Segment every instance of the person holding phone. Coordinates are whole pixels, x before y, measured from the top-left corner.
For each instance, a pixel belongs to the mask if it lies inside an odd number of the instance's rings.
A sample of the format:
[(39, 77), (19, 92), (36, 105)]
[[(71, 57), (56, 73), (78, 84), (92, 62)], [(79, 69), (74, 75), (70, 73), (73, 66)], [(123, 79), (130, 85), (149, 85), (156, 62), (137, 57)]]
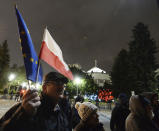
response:
[(0, 130), (7, 131), (13, 130), (20, 131), (37, 131), (35, 130), (42, 131), (70, 131), (73, 129), (70, 129), (66, 114), (61, 110), (59, 105), (58, 104), (59, 99), (63, 92), (64, 86), (64, 84), (68, 82), (68, 79), (62, 75), (56, 72), (49, 72), (45, 77), (42, 87), (42, 91), (40, 96), (39, 96), (37, 91), (35, 90), (29, 90), (24, 94), (22, 102), (12, 107), (0, 120)]

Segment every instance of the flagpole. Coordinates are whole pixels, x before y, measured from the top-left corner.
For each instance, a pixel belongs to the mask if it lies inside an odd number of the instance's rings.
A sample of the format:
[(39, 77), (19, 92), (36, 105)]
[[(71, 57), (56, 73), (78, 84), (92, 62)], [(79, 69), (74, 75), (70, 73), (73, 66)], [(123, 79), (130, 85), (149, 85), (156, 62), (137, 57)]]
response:
[[(38, 58), (38, 69), (36, 77), (36, 84), (38, 81), (39, 72), (40, 66), (40, 56), (42, 45), (41, 43), (41, 45), (40, 52)], [(44, 33), (43, 35), (43, 39), (44, 39)], [(44, 28), (47, 29), (47, 26)], [(37, 88), (36, 85), (35, 87)], [(41, 41), (43, 42), (43, 40)]]
[[(38, 82), (39, 71), (40, 67), (40, 61), (38, 56), (38, 66), (36, 78), (36, 83)], [(35, 87), (38, 88), (36, 86), (38, 85), (36, 84)]]
[(28, 79), (28, 83), (29, 89), (31, 89), (30, 84)]
[(17, 8), (17, 4), (15, 2), (14, 7)]
[[(38, 82), (39, 71), (40, 67), (40, 57), (38, 55), (38, 65), (36, 77), (36, 83)], [(41, 49), (40, 47), (40, 51), (41, 53)], [(36, 87), (37, 85), (37, 83), (36, 85), (35, 87), (38, 88)], [(41, 46), (42, 48), (42, 45)], [(40, 56), (40, 53), (39, 54)]]

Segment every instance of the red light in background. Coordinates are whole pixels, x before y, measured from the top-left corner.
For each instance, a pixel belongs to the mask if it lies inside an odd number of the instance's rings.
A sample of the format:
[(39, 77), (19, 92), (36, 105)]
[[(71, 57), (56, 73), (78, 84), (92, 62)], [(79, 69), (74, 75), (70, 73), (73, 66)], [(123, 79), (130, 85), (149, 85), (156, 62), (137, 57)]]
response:
[(98, 98), (106, 101), (111, 100), (115, 99), (114, 98), (112, 95), (112, 90), (111, 92), (108, 88), (107, 90), (102, 91), (104, 90), (100, 90), (98, 94)]

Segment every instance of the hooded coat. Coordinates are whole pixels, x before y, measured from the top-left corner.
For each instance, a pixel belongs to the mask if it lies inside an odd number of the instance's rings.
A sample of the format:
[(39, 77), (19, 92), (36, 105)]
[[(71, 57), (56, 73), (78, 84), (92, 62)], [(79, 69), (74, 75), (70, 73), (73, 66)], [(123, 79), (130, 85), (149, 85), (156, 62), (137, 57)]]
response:
[(135, 95), (131, 97), (129, 103), (129, 107), (131, 112), (127, 118), (126, 121), (125, 126), (126, 124), (126, 131), (159, 131), (159, 130), (155, 125), (152, 120), (152, 114), (151, 112), (149, 113), (146, 112), (146, 109), (140, 99), (138, 95)]

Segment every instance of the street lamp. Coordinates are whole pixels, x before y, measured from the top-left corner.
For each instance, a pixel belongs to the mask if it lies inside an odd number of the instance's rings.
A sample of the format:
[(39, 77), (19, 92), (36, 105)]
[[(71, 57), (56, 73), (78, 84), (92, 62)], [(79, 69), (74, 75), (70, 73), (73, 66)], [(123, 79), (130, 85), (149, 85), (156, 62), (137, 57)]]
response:
[[(11, 73), (8, 78), (9, 83), (10, 82), (14, 80), (16, 76), (15, 74)], [(10, 83), (9, 85), (9, 92), (10, 90)]]
[(74, 80), (74, 82), (77, 86), (77, 97), (78, 95), (78, 87), (81, 83), (81, 79), (78, 77), (77, 76)]
[(8, 78), (9, 82), (10, 81), (14, 80), (16, 76), (14, 75), (16, 74), (10, 74)]

